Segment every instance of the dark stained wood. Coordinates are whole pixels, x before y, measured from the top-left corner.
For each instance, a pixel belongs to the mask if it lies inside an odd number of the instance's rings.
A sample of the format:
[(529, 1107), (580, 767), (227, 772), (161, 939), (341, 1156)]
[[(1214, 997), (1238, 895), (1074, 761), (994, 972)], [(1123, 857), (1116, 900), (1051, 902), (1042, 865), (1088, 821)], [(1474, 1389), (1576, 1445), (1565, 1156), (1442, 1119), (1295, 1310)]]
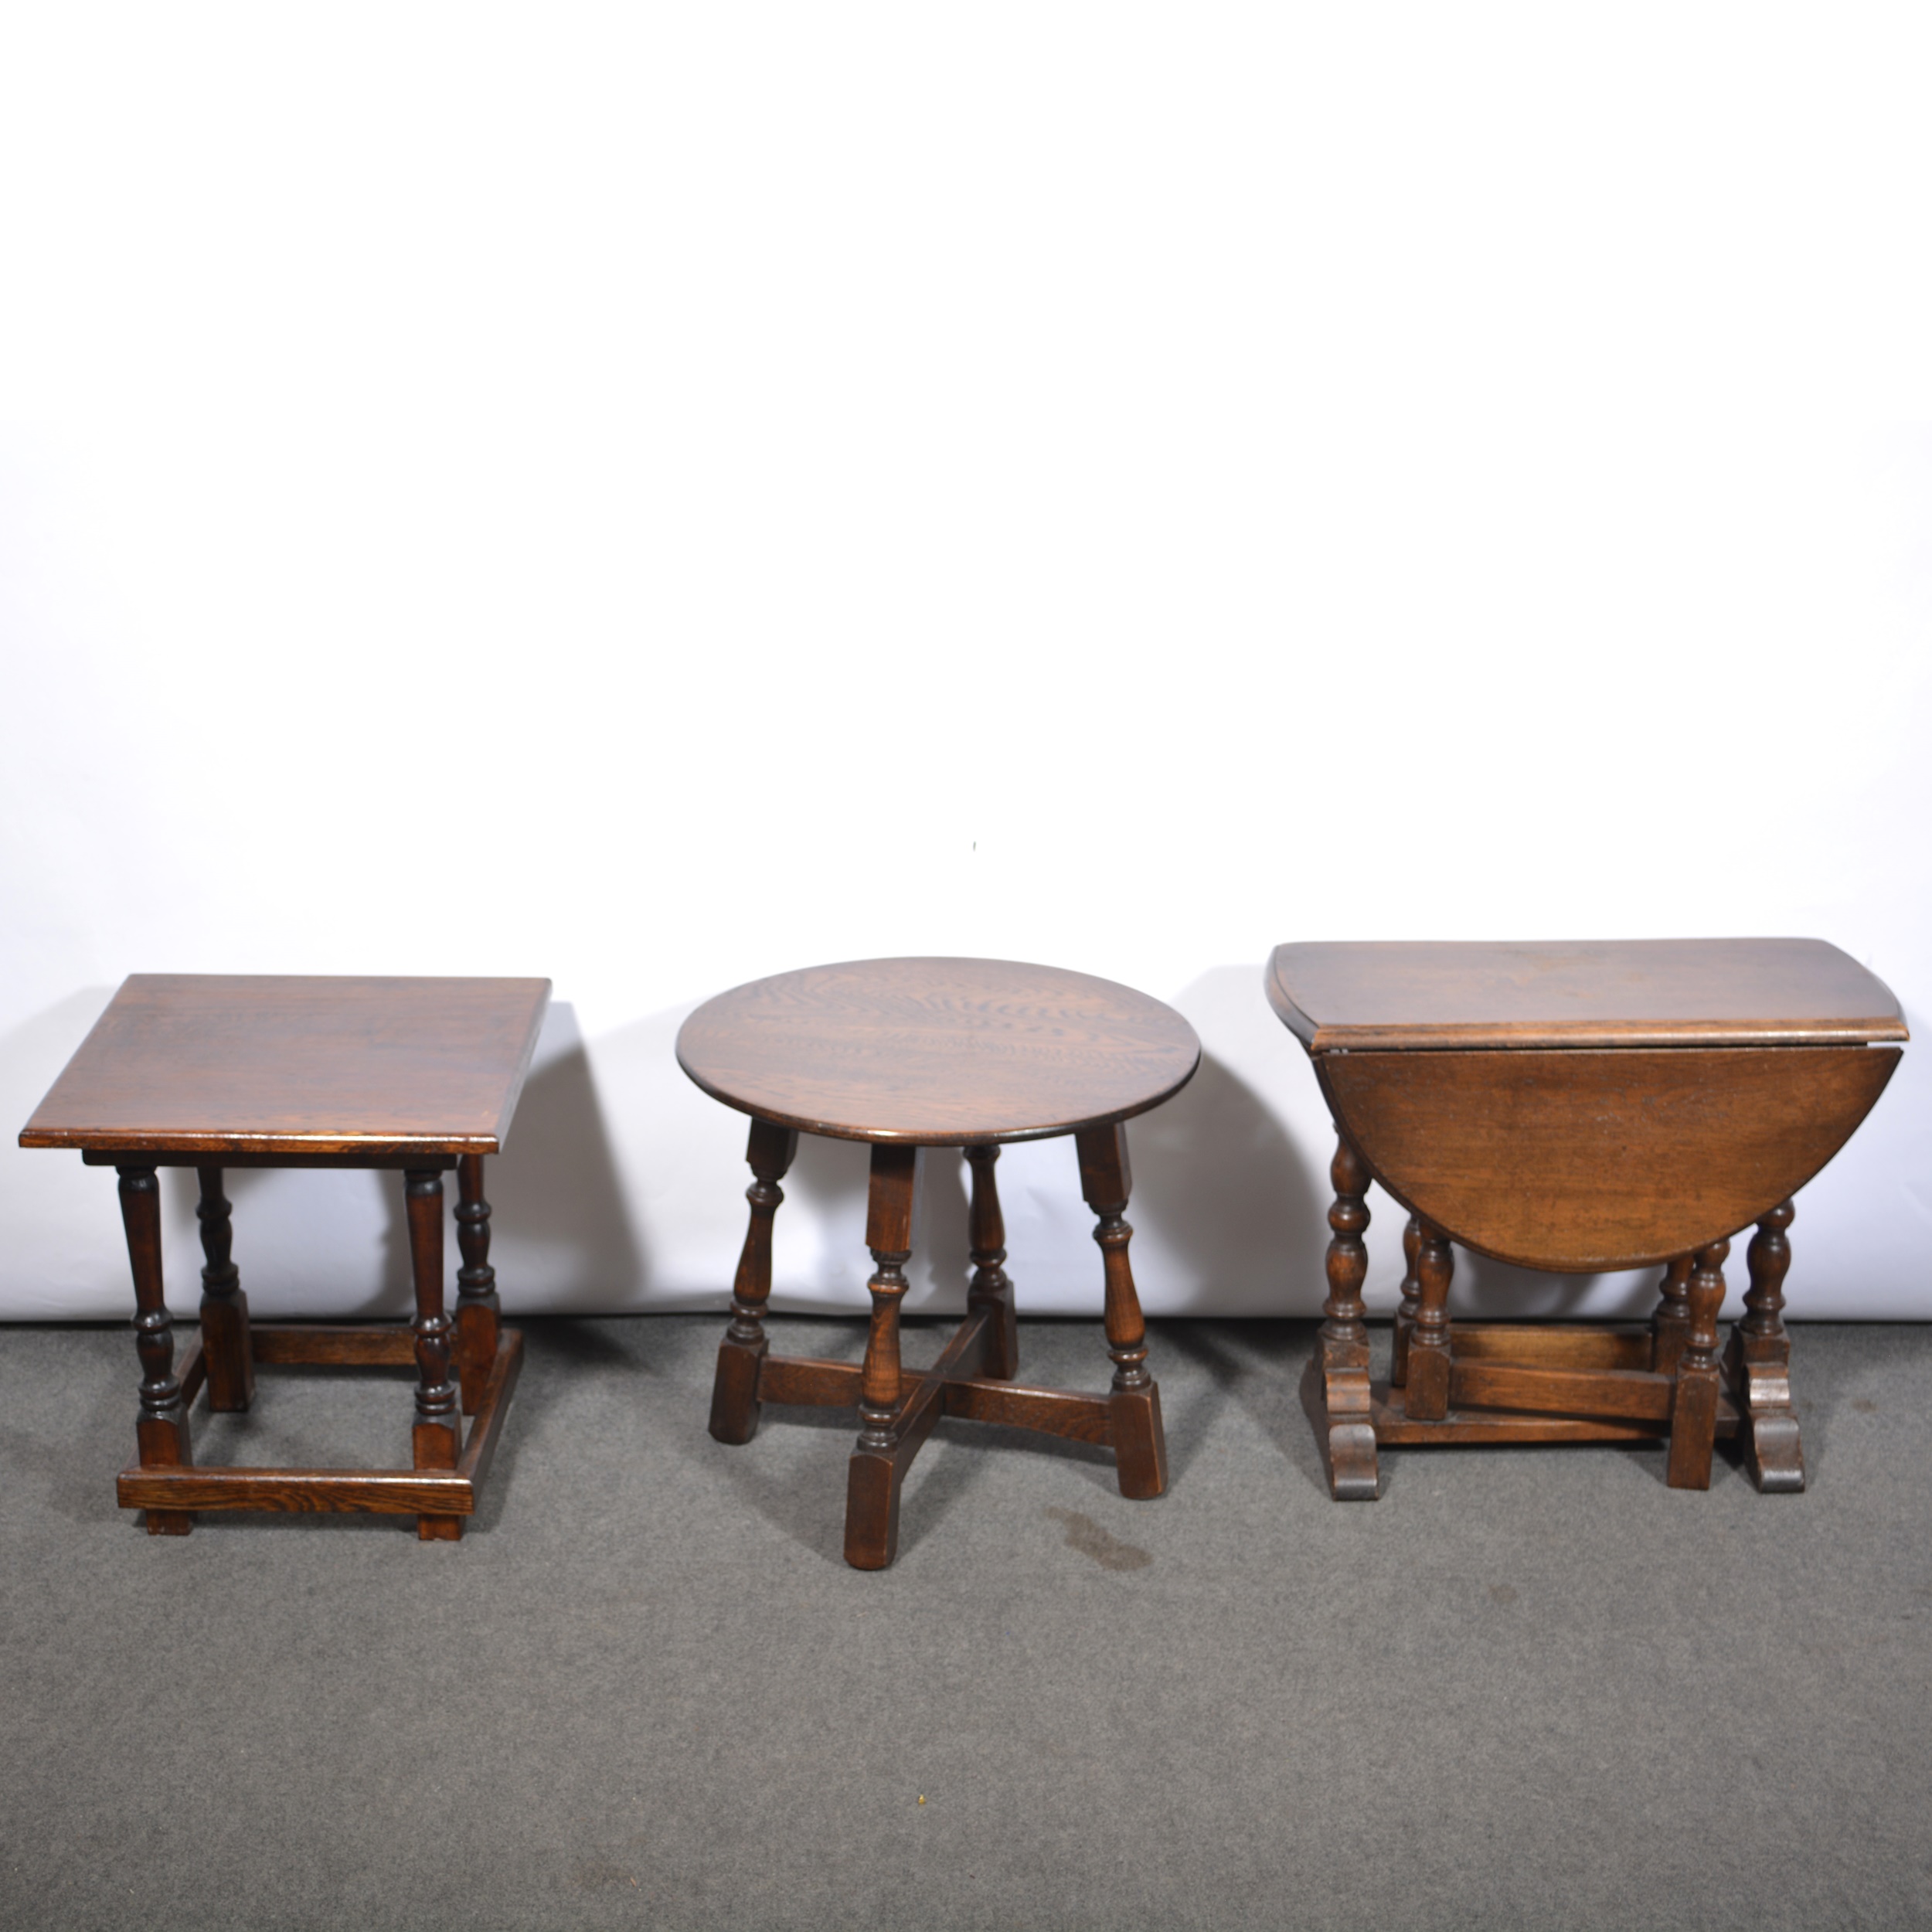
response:
[(945, 1413), (963, 1419), (1047, 1434), (1100, 1447), (1114, 1446), (1114, 1423), (1117, 1413), (1114, 1398), (1060, 1389), (1026, 1386), (1005, 1381), (978, 1379), (947, 1383), (945, 1387)]
[(250, 1338), (255, 1362), (273, 1366), (417, 1366), (416, 1338), (413, 1328), (400, 1325), (253, 1324)]
[[(459, 1472), (463, 1409), (476, 1414), (485, 1458), (520, 1359), (520, 1342), (500, 1328), (482, 1157), (501, 1146), (533, 1050), (549, 986), (543, 980), (309, 978), (138, 975), (127, 980), (21, 1134), (22, 1145), (79, 1148), (84, 1163), (117, 1167), (137, 1301), (137, 1339), (143, 1368), (138, 1481), (121, 1485), (154, 1533), (189, 1534), (197, 1509), (293, 1506), (252, 1501), (315, 1475), (337, 1499), (315, 1507), (379, 1507), (366, 1495), (446, 1496), (454, 1489), (398, 1488), (393, 1471), (253, 1471), (193, 1468), (186, 1409), (205, 1386), (214, 1410), (248, 1408), (257, 1364), (412, 1365), (417, 1369), (412, 1461), (425, 1481)], [(417, 1311), (413, 1327), (252, 1325), (233, 1257), (232, 1211), (222, 1186), (226, 1167), (402, 1168)], [(201, 1335), (189, 1352), (192, 1377), (184, 1384), (173, 1375), (172, 1321), (163, 1297), (157, 1167), (196, 1166), (203, 1256)], [(444, 1304), (443, 1172), (459, 1172), (461, 1328), (454, 1329)], [(416, 1512), (425, 1539), (454, 1539), (467, 1512), (436, 1506)], [(450, 1379), (454, 1349), (463, 1387)]]
[(1426, 1220), (1422, 1221), (1416, 1267), (1418, 1291), (1417, 1311), (1406, 1354), (1406, 1410), (1412, 1419), (1438, 1420), (1446, 1416), (1451, 1399), (1451, 1331), (1447, 1303), (1453, 1279), (1453, 1258), (1450, 1243), (1440, 1230)]
[(1722, 1270), (1730, 1243), (1721, 1240), (1699, 1251), (1686, 1289), (1690, 1324), (1675, 1375), (1667, 1478), (1671, 1487), (1706, 1490), (1709, 1486), (1713, 1440), (1719, 1395), (1716, 1322), (1726, 1288)]
[(1450, 1406), (1546, 1413), (1551, 1415), (1665, 1420), (1672, 1413), (1674, 1380), (1647, 1369), (1577, 1369), (1522, 1366), (1501, 1362), (1456, 1360), (1449, 1378), (1451, 1401), (1440, 1417), (1415, 1417), (1412, 1386), (1408, 1410), (1412, 1420), (1442, 1420)]
[(1652, 1368), (1649, 1335), (1600, 1324), (1568, 1324), (1532, 1321), (1484, 1323), (1456, 1322), (1453, 1332), (1454, 1354), (1457, 1363), (1503, 1360), (1523, 1366), (1634, 1370)]
[[(460, 1454), (461, 1423), (457, 1390), (450, 1380), (452, 1325), (445, 1309), (444, 1288), (444, 1187), (440, 1171), (410, 1171), (406, 1176), (405, 1196), (416, 1309), (414, 1328), (418, 1375), (413, 1436), (413, 1465), (418, 1471), (454, 1470)], [(456, 1540), (461, 1535), (460, 1518), (426, 1514), (419, 1518), (418, 1534), (422, 1540)]]
[(1423, 1236), (1421, 1218), (1411, 1213), (1405, 1224), (1403, 1240), (1406, 1270), (1400, 1288), (1400, 1301), (1393, 1319), (1390, 1382), (1396, 1386), (1406, 1384), (1408, 1344), (1420, 1304), (1421, 1289), (1418, 1270)]
[(546, 979), (379, 978), (138, 975), (127, 979), (20, 1134), (21, 1145), (230, 1155), (337, 1155), (369, 1147), (449, 1155), (499, 1151), (530, 1060), (550, 988)]
[[(1112, 1446), (1122, 1494), (1151, 1498), (1166, 1487), (1165, 1438), (1129, 1254), (1131, 1176), (1123, 1121), (1177, 1091), (1199, 1063), (1199, 1042), (1180, 1016), (1141, 995), (1089, 976), (995, 961), (899, 960), (849, 963), (760, 981), (706, 1003), (685, 1023), (678, 1051), (687, 1074), (713, 1096), (752, 1115), (753, 1217), (713, 1385), (712, 1434), (729, 1443), (750, 1440), (762, 1401), (858, 1407), (862, 1427), (848, 1465), (845, 1556), (855, 1568), (881, 1569), (893, 1560), (903, 1475), (940, 1415), (950, 1414)], [(995, 1170), (1000, 1144), (1073, 1132), (1084, 1195), (1096, 1215), (1113, 1386), (1106, 1396), (1017, 1387), (1018, 1330)], [(762, 1320), (770, 1287), (770, 1217), (799, 1131), (872, 1143), (867, 1232), (872, 1308), (864, 1366), (770, 1355)], [(968, 1238), (974, 1268), (965, 1320), (932, 1369), (907, 1370), (901, 1362), (900, 1323), (921, 1149), (959, 1146), (971, 1172)]]
[[(193, 1461), (188, 1420), (179, 1382), (173, 1372), (172, 1323), (165, 1299), (158, 1179), (153, 1167), (129, 1165), (120, 1168), (119, 1192), (138, 1308), (134, 1323), (138, 1353), (143, 1372), (136, 1427), (141, 1467), (149, 1471), (191, 1467)], [(151, 1510), (145, 1522), (150, 1535), (185, 1536), (192, 1529), (192, 1515), (175, 1507)]]
[(901, 1482), (906, 1470), (930, 1427), (933, 1417), (902, 1417), (898, 1414), (902, 1394), (898, 1308), (909, 1286), (903, 1269), (911, 1254), (911, 1226), (921, 1150), (914, 1145), (875, 1142), (871, 1154), (866, 1240), (876, 1268), (868, 1283), (872, 1311), (860, 1393), (861, 1431), (849, 1461), (845, 1552), (848, 1563), (859, 1569), (883, 1569), (896, 1554)]
[(800, 1356), (766, 1355), (759, 1364), (758, 1400), (785, 1405), (855, 1407), (860, 1399), (864, 1371), (860, 1365)]
[(1760, 1490), (1787, 1493), (1802, 1491), (1807, 1481), (1802, 1446), (1790, 1386), (1791, 1344), (1782, 1321), (1782, 1284), (1790, 1266), (1791, 1249), (1785, 1232), (1794, 1217), (1794, 1203), (1787, 1199), (1760, 1219), (1746, 1253), (1750, 1286), (1745, 1294), (1746, 1316), (1733, 1328), (1725, 1368), (1747, 1429), (1747, 1461)]
[[(939, 1378), (933, 1371), (906, 1371), (907, 1379), (917, 1385), (912, 1400), (917, 1400), (929, 1382), (940, 1382), (946, 1415), (1078, 1440), (1101, 1447), (1111, 1446), (1111, 1396), (1020, 1385), (1005, 1379), (976, 1376)], [(761, 1369), (760, 1396), (775, 1403), (848, 1408), (858, 1403), (862, 1372), (859, 1366), (809, 1358), (767, 1355)]]
[(1674, 1374), (1689, 1330), (1688, 1284), (1695, 1257), (1687, 1253), (1668, 1263), (1659, 1288), (1659, 1304), (1653, 1315), (1650, 1367), (1658, 1372)]
[(1321, 1396), (1318, 1431), (1332, 1494), (1338, 1500), (1374, 1500), (1379, 1492), (1376, 1436), (1371, 1418), (1369, 1342), (1362, 1290), (1369, 1267), (1364, 1236), (1372, 1219), (1365, 1199), (1369, 1172), (1345, 1134), (1339, 1134), (1329, 1174), (1335, 1197), (1327, 1216), (1332, 1232), (1325, 1261), (1328, 1291), (1319, 1336)]
[(231, 1467), (172, 1472), (135, 1468), (123, 1471), (117, 1485), (121, 1507), (197, 1511), (248, 1510), (294, 1513), (348, 1512), (361, 1513), (430, 1514), (436, 1519), (459, 1519), (474, 1510), (473, 1485), (463, 1476), (400, 1470), (353, 1471), (324, 1469)]
[(1102, 1250), (1105, 1284), (1105, 1329), (1114, 1368), (1110, 1423), (1121, 1493), (1139, 1501), (1164, 1494), (1168, 1478), (1158, 1387), (1146, 1367), (1145, 1325), (1131, 1268), (1129, 1251), (1132, 1229), (1124, 1216), (1132, 1185), (1124, 1126), (1118, 1123), (1080, 1131), (1076, 1138), (1083, 1198), (1097, 1217), (1094, 1239)]
[(768, 1349), (763, 1321), (771, 1287), (771, 1245), (774, 1218), (784, 1195), (779, 1184), (796, 1155), (797, 1132), (754, 1117), (750, 1126), (747, 1157), (755, 1177), (746, 1195), (752, 1211), (734, 1281), (732, 1320), (720, 1348), (714, 1380), (709, 1433), (720, 1442), (740, 1445), (751, 1440), (758, 1426), (760, 1369)]
[[(1379, 1442), (1406, 1447), (1540, 1446), (1556, 1444), (1643, 1443), (1655, 1441), (1668, 1432), (1668, 1423), (1635, 1420), (1621, 1420), (1455, 1407), (1441, 1420), (1420, 1421), (1406, 1416), (1403, 1389), (1376, 1384), (1372, 1413)], [(1722, 1439), (1733, 1436), (1740, 1425), (1734, 1410), (1720, 1398), (1715, 1434)]]
[(1599, 1272), (1662, 1263), (1747, 1226), (1808, 1181), (1835, 1155), (1878, 1099), (1900, 1057), (1896, 1047), (1352, 1053), (1325, 1054), (1315, 1065), (1331, 1107), (1378, 1180), (1404, 1206), (1444, 1228), (1458, 1243), (1519, 1265), (1565, 1272)]
[[(1277, 948), (1265, 979), (1270, 1004), (1308, 1050), (1340, 1136), (1321, 1370), (1304, 1384), (1338, 1495), (1372, 1497), (1376, 1442), (1608, 1440), (1668, 1434), (1668, 1480), (1675, 1487), (1708, 1487), (1713, 1439), (1741, 1427), (1760, 1488), (1801, 1488), (1804, 1479), (1781, 1312), (1791, 1193), (1835, 1157), (1884, 1090), (1907, 1035), (1895, 998), (1866, 969), (1821, 940), (1747, 940), (1522, 944), (1298, 944)], [(1662, 1263), (1659, 1305), (1647, 1334), (1447, 1326), (1450, 1240), (1521, 1267), (1583, 1274)], [(1367, 1358), (1355, 1241), (1359, 1197), (1370, 1174), (1410, 1213), (1408, 1267), (1396, 1321), (1391, 1384), (1359, 1423)], [(1747, 1309), (1719, 1368), (1716, 1325), (1730, 1238), (1755, 1220)], [(1337, 1481), (1337, 1445), (1357, 1426), (1353, 1484)]]
[(876, 1270), (868, 1285), (873, 1304), (862, 1386), (862, 1412), (872, 1430), (889, 1428), (892, 1410), (900, 1399), (900, 1361), (898, 1309), (908, 1287), (903, 1267), (911, 1255), (911, 1226), (920, 1165), (919, 1148), (876, 1143), (871, 1155), (866, 1239)]
[(223, 1466), (196, 1468), (150, 1468), (137, 1464), (121, 1472), (117, 1496), (121, 1507), (186, 1515), (194, 1511), (254, 1510), (283, 1512), (356, 1512), (414, 1515), (439, 1522), (474, 1514), (521, 1366), (523, 1339), (515, 1331), (505, 1331), (462, 1460), (451, 1472), (394, 1469), (359, 1471)]
[(464, 1415), (476, 1413), (494, 1363), (500, 1337), (501, 1312), (495, 1270), (489, 1261), (491, 1210), (484, 1192), (484, 1156), (466, 1154), (458, 1161), (459, 1199), (455, 1212), (461, 1264), (457, 1274), (459, 1293), (453, 1345)]
[(223, 1192), (221, 1169), (204, 1165), (199, 1171), (199, 1197), (196, 1209), (206, 1262), (202, 1272), (203, 1292), (199, 1311), (202, 1337), (207, 1352), (210, 1409), (219, 1413), (243, 1412), (250, 1408), (253, 1396), (253, 1364), (250, 1345), (247, 1301), (239, 1286), (239, 1272), (232, 1259), (231, 1207)]
[(995, 1168), (1000, 1152), (997, 1145), (971, 1146), (964, 1150), (971, 1178), (969, 1214), (970, 1253), (975, 1270), (968, 1290), (968, 1312), (984, 1312), (989, 1320), (992, 1339), (987, 1374), (1009, 1379), (1017, 1370), (1019, 1359), (1016, 1315), (1012, 1284), (1003, 1267), (1006, 1257), (1004, 1221), (998, 1194)]
[[(345, 1150), (323, 1153), (280, 1154), (223, 1153), (219, 1164), (223, 1169), (278, 1169), (343, 1172), (437, 1168), (444, 1172), (455, 1172), (462, 1157), (454, 1155), (437, 1155), (386, 1142), (361, 1142)], [(85, 1166), (117, 1166), (132, 1161), (160, 1167), (200, 1167), (207, 1164), (209, 1155), (192, 1149), (175, 1151), (162, 1148), (118, 1148), (109, 1146), (82, 1149), (81, 1159)]]
[(1879, 979), (1836, 947), (1814, 939), (1724, 939), (1594, 942), (1298, 943), (1276, 948), (1265, 981), (1270, 1005), (1311, 1052), (1577, 1046), (1828, 1045), (1905, 1041), (1908, 1036), (1896, 999)]
[(678, 1040), (679, 1061), (697, 1085), (727, 1105), (799, 1130), (835, 1138), (958, 1147), (1044, 1138), (1125, 1119), (1160, 1104), (1187, 1083), (1199, 1062), (1199, 1043), (1185, 1020), (1158, 1001), (1106, 980), (1055, 968), (992, 960), (913, 958), (846, 962), (760, 980), (709, 1000), (685, 1021)]

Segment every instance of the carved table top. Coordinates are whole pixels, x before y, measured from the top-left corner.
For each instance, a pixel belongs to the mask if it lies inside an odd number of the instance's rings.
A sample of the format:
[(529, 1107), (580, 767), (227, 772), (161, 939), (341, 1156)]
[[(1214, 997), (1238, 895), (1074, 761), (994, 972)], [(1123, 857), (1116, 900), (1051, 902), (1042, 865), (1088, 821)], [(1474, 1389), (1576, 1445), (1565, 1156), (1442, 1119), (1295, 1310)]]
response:
[(1165, 1100), (1189, 1081), (1199, 1063), (1200, 1045), (1189, 1022), (1162, 1002), (1118, 984), (1075, 971), (998, 960), (910, 958), (845, 962), (781, 975), (740, 987), (709, 1001), (687, 1019), (678, 1039), (679, 1062), (698, 1086), (726, 1104), (784, 1126), (833, 1138), (931, 1145), (987, 1145), (1059, 1135), (1139, 1114)]
[(550, 990), (547, 979), (134, 975), (126, 980), (19, 1135), (22, 1146), (294, 1157), (365, 1153), (479, 1155), (499, 1151), (527, 1070)]

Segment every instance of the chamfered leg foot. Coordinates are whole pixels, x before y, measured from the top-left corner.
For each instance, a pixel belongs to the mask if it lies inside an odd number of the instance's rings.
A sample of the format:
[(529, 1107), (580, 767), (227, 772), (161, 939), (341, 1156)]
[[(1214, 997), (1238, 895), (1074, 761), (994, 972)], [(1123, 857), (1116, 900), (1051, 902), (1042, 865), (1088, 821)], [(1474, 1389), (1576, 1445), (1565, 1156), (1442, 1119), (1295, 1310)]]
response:
[(1150, 1380), (1144, 1388), (1114, 1391), (1109, 1397), (1109, 1427), (1116, 1454), (1118, 1486), (1122, 1496), (1135, 1500), (1151, 1499), (1165, 1492), (1168, 1475), (1158, 1384)]
[(709, 1435), (721, 1443), (737, 1447), (750, 1442), (756, 1434), (761, 1411), (758, 1397), (759, 1378), (769, 1344), (762, 1332), (753, 1341), (736, 1341), (728, 1336), (720, 1342), (716, 1366), (709, 1424)]
[(1351, 1144), (1338, 1130), (1338, 1145), (1330, 1171), (1335, 1196), (1328, 1216), (1332, 1232), (1325, 1264), (1328, 1287), (1317, 1362), (1314, 1365), (1311, 1407), (1332, 1498), (1338, 1501), (1374, 1501), (1379, 1494), (1379, 1471), (1369, 1379), (1369, 1351), (1362, 1288), (1368, 1270), (1363, 1238), (1371, 1218), (1365, 1199), (1369, 1172)]
[(773, 1219), (784, 1196), (780, 1184), (796, 1154), (798, 1134), (756, 1117), (750, 1124), (747, 1157), (755, 1178), (746, 1192), (751, 1213), (734, 1281), (732, 1320), (720, 1344), (715, 1376), (709, 1428), (713, 1438), (726, 1444), (743, 1445), (755, 1436), (760, 1417), (759, 1378), (769, 1345), (763, 1322), (770, 1288)]
[(889, 1566), (896, 1556), (899, 1526), (901, 1472), (897, 1460), (890, 1452), (869, 1449), (862, 1444), (849, 1458), (844, 1552), (847, 1563), (862, 1570), (880, 1570)]
[(1781, 1321), (1783, 1281), (1790, 1264), (1790, 1248), (1785, 1233), (1794, 1217), (1793, 1203), (1787, 1199), (1760, 1219), (1746, 1253), (1750, 1284), (1744, 1298), (1747, 1313), (1733, 1332), (1724, 1366), (1744, 1427), (1747, 1466), (1759, 1491), (1767, 1493), (1801, 1493), (1807, 1484), (1801, 1435), (1790, 1385), (1791, 1340)]

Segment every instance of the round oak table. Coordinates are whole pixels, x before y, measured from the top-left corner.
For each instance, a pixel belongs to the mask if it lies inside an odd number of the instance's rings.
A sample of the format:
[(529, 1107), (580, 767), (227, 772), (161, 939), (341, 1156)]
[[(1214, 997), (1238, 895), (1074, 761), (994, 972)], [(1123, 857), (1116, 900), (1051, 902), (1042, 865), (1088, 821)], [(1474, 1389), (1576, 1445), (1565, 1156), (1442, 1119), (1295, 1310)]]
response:
[[(1351, 1501), (1377, 1495), (1377, 1444), (1639, 1440), (1667, 1434), (1671, 1486), (1707, 1488), (1716, 1437), (1741, 1435), (1750, 1473), (1761, 1490), (1800, 1491), (1806, 1481), (1781, 1311), (1794, 1194), (1833, 1158), (1875, 1104), (1896, 1066), (1908, 1032), (1891, 991), (1854, 959), (1817, 939), (1737, 938), (1611, 942), (1297, 944), (1276, 949), (1265, 981), (1273, 1008), (1308, 1051), (1338, 1129), (1324, 1325), (1312, 1402), (1335, 1496)], [(1590, 1325), (1451, 1323), (1451, 1243), (1519, 1266), (1577, 1274), (1663, 1264), (1658, 1308), (1647, 1332)], [(1371, 1177), (1410, 1213), (1389, 1382), (1371, 1383), (1362, 1297)], [(1745, 1311), (1720, 1366), (1717, 1323), (1731, 1239), (1751, 1226)]]
[[(1123, 1495), (1145, 1499), (1165, 1490), (1165, 1460), (1157, 1386), (1147, 1369), (1145, 1328), (1128, 1259), (1130, 1175), (1124, 1122), (1171, 1097), (1195, 1073), (1200, 1045), (1188, 1022), (1161, 1002), (1107, 980), (1048, 967), (987, 959), (905, 958), (841, 963), (764, 978), (719, 995), (696, 1010), (679, 1032), (677, 1057), (689, 1078), (718, 1100), (750, 1115), (750, 1216), (715, 1379), (709, 1430), (720, 1442), (744, 1444), (754, 1434), (762, 1402), (857, 1406), (862, 1428), (849, 1463), (845, 1554), (855, 1568), (883, 1569), (894, 1556), (904, 1475), (942, 1413), (1112, 1446)], [(994, 1170), (1002, 1144), (1071, 1134), (1076, 1138), (1081, 1182), (1104, 1259), (1105, 1332), (1114, 1372), (1106, 1396), (1017, 1385), (1017, 1330)], [(866, 1242), (873, 1260), (871, 1322), (863, 1366), (770, 1354), (763, 1321), (770, 1290), (772, 1224), (801, 1132), (871, 1144)], [(971, 1168), (970, 1243), (974, 1267), (964, 1321), (929, 1370), (902, 1368), (898, 1322), (922, 1154), (932, 1147), (961, 1148)]]

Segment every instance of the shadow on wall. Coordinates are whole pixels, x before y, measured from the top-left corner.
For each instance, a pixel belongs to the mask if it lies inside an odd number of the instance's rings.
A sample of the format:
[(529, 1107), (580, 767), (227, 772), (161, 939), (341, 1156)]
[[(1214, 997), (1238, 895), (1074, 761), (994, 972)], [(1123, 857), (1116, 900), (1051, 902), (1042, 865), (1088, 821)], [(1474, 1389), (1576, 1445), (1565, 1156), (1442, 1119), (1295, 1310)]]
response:
[(1287, 1279), (1322, 1253), (1328, 1236), (1325, 1206), (1309, 1185), (1305, 1167), (1276, 1115), (1260, 1096), (1223, 1061), (1206, 1052), (1190, 1085), (1167, 1104), (1128, 1124), (1134, 1186), (1128, 1217), (1160, 1255), (1142, 1268), (1153, 1288), (1155, 1267), (1162, 1265), (1188, 1284), (1179, 1303), (1156, 1291), (1147, 1297), (1166, 1313), (1206, 1304), (1220, 1315), (1275, 1316), (1284, 1312)]
[[(560, 1002), (551, 1004), (503, 1154), (486, 1165), (485, 1192), (493, 1211), (492, 1259), (506, 1312), (600, 1308), (634, 1302), (642, 1293), (647, 1269), (645, 1253), (629, 1213), (603, 1110), (573, 1005)], [(400, 1190), (394, 1199), (389, 1238), (393, 1258), (408, 1279), (406, 1229)], [(450, 1281), (461, 1262), (450, 1230)], [(453, 1206), (456, 1192), (454, 1175), (447, 1186)]]
[[(969, 1213), (966, 1164), (959, 1150), (939, 1147), (923, 1150), (915, 1202), (905, 1313), (963, 1313), (971, 1277)], [(821, 1277), (836, 1280), (843, 1273), (862, 1284), (872, 1266), (865, 1242), (869, 1171), (869, 1147), (862, 1144), (801, 1134), (796, 1158), (783, 1186), (794, 1219), (809, 1215), (821, 1232), (828, 1265)], [(800, 1308), (824, 1312), (823, 1298), (806, 1300), (788, 1295), (783, 1271), (775, 1267), (772, 1307), (777, 1312)], [(862, 1289), (859, 1304), (867, 1305)]]
[[(1654, 1308), (1662, 1268), (1614, 1274), (1560, 1274), (1528, 1269), (1458, 1247), (1454, 1250), (1455, 1271), (1451, 1298), (1451, 1315), (1486, 1318), (1607, 1319), (1646, 1318)], [(1406, 1214), (1396, 1206), (1393, 1211), (1406, 1222)]]

